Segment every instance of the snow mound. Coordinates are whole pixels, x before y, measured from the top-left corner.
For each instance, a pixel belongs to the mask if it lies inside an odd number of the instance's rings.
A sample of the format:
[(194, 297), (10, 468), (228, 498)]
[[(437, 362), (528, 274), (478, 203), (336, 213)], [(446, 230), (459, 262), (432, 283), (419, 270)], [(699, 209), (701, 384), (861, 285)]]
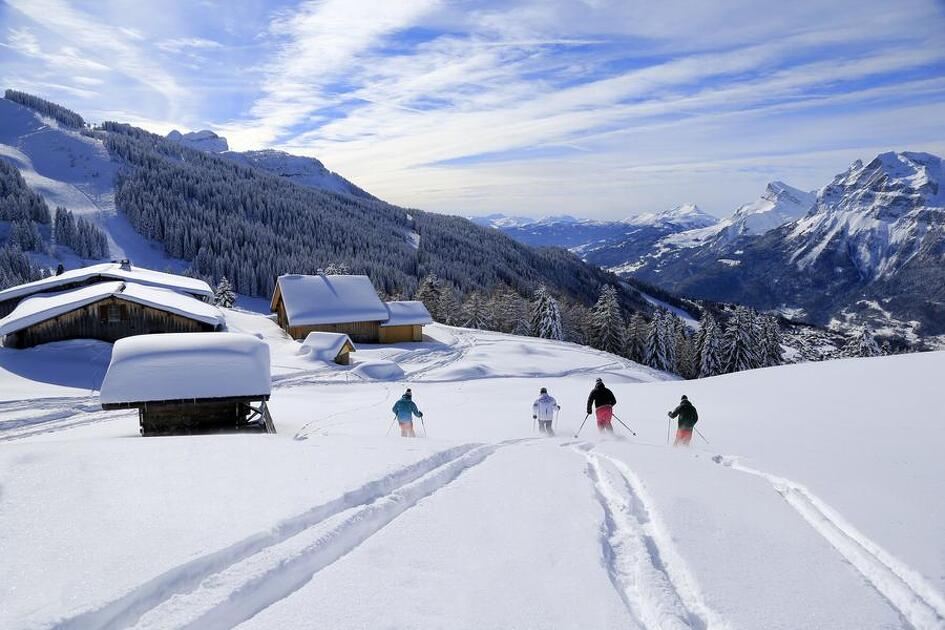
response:
[(340, 333), (322, 332), (310, 332), (301, 345), (298, 352), (299, 356), (307, 356), (313, 359), (328, 362), (333, 362), (338, 355), (343, 351), (346, 346), (350, 347), (350, 351), (357, 350), (348, 335)]
[(357, 375), (366, 380), (379, 381), (391, 381), (402, 380), (405, 376), (404, 370), (395, 362), (387, 360), (373, 360), (360, 363), (352, 369), (352, 373)]
[(142, 335), (121, 339), (114, 344), (111, 361), (100, 392), (100, 401), (103, 405), (138, 402), (254, 396), (268, 396), (271, 390), (269, 345), (254, 336), (240, 333), (169, 333), (152, 335)]

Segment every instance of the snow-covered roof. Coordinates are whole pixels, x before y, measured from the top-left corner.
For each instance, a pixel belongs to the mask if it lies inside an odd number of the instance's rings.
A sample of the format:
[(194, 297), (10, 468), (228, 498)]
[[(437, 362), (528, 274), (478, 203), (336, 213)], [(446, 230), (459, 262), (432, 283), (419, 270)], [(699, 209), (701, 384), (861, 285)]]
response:
[(355, 350), (355, 346), (351, 341), (348, 335), (340, 333), (322, 332), (315, 331), (308, 334), (302, 343), (299, 354), (305, 354), (319, 360), (328, 361), (334, 361), (337, 357), (344, 349), (347, 344), (351, 350)]
[(112, 297), (144, 305), (183, 316), (198, 321), (214, 325), (223, 324), (225, 320), (221, 312), (216, 307), (191, 297), (172, 290), (117, 281), (93, 284), (75, 289), (51, 293), (42, 293), (22, 300), (10, 314), (0, 320), (0, 335), (7, 335), (41, 322), (107, 298)]
[(393, 301), (385, 303), (389, 314), (387, 321), (381, 324), (381, 327), (411, 325), (424, 325), (433, 323), (432, 317), (424, 305), (421, 301)]
[(271, 389), (269, 348), (267, 344), (253, 335), (238, 333), (168, 333), (128, 337), (118, 340), (114, 345), (110, 364), (100, 391), (100, 401), (103, 405), (171, 400), (222, 398), (269, 395)]
[(122, 280), (162, 288), (173, 289), (195, 295), (206, 296), (212, 295), (212, 290), (206, 282), (198, 279), (146, 269), (129, 265), (123, 267), (121, 263), (109, 262), (67, 271), (59, 275), (16, 286), (0, 291), (0, 302), (15, 298), (20, 298), (37, 293), (50, 291), (64, 285), (83, 282), (98, 277), (111, 280)]
[(289, 325), (296, 326), (376, 321), (381, 322), (388, 318), (388, 311), (377, 295), (370, 279), (363, 275), (283, 275), (278, 278), (278, 290), (284, 302)]

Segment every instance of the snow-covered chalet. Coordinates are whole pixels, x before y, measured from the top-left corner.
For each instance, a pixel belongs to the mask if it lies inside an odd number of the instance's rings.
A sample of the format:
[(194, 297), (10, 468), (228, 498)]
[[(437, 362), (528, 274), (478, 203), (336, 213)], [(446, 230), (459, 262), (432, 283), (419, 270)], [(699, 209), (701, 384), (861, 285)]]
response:
[(422, 326), (433, 323), (430, 314), (420, 301), (398, 301), (385, 303), (380, 300), (370, 279), (363, 275), (319, 275), (283, 275), (278, 278), (271, 302), (271, 311), (277, 315), (277, 322), (293, 339), (305, 339), (310, 332), (342, 333), (359, 343), (396, 343), (422, 340)]
[(0, 291), (0, 336), (5, 347), (25, 348), (49, 342), (80, 338), (98, 339), (109, 343), (128, 336), (158, 333), (213, 332), (224, 328), (224, 317), (220, 310), (202, 300), (213, 294), (208, 284), (197, 279), (135, 267), (126, 260), (77, 269)]

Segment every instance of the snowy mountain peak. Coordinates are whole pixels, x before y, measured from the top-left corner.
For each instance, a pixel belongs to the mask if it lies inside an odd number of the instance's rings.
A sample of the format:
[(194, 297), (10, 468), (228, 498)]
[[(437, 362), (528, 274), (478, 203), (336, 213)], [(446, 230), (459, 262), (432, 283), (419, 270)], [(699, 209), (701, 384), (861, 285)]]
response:
[(756, 201), (739, 207), (730, 219), (731, 223), (730, 234), (736, 236), (759, 235), (805, 216), (814, 206), (816, 199), (815, 193), (803, 191), (778, 180), (768, 183), (763, 193)]
[(203, 130), (192, 132), (182, 133), (177, 130), (173, 130), (166, 136), (168, 140), (179, 143), (194, 149), (212, 153), (221, 153), (229, 150), (228, 144), (226, 139), (209, 130)]
[(701, 210), (696, 204), (687, 203), (670, 209), (637, 215), (624, 220), (627, 224), (635, 226), (660, 227), (672, 226), (688, 230), (709, 227), (718, 223), (719, 219)]

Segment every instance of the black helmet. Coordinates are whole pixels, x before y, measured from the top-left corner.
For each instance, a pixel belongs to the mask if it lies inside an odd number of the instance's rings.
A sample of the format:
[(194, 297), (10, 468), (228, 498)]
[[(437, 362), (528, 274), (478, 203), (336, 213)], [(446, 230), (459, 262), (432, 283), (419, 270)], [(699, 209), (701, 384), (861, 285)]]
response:
[(596, 380), (596, 384), (603, 384), (603, 379), (598, 377)]
[(545, 387), (541, 387), (540, 389), (540, 393), (543, 394), (547, 393), (547, 388)]
[(407, 397), (412, 397), (412, 392), (410, 388), (407, 388), (404, 395)]
[(688, 400), (688, 397), (686, 395), (682, 395), (681, 400)]

